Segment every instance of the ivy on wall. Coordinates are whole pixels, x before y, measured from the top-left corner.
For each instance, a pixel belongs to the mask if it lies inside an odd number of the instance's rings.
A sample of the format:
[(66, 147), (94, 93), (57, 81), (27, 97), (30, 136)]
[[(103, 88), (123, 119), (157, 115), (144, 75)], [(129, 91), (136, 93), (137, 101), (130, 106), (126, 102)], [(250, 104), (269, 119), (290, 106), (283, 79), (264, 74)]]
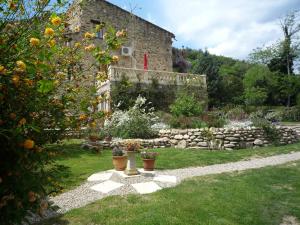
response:
[(111, 95), (112, 103), (112, 107), (115, 108), (117, 107), (122, 110), (125, 110), (134, 105), (135, 99), (139, 96), (145, 97), (148, 101), (156, 110), (169, 111), (169, 105), (173, 103), (176, 97), (176, 94), (184, 90), (188, 93), (192, 94), (200, 101), (206, 101), (206, 97), (205, 90), (202, 90), (201, 87), (191, 86), (187, 86), (167, 85), (159, 85), (158, 80), (153, 78), (150, 85), (142, 83), (131, 83), (126, 75), (122, 75), (121, 81), (112, 83)]

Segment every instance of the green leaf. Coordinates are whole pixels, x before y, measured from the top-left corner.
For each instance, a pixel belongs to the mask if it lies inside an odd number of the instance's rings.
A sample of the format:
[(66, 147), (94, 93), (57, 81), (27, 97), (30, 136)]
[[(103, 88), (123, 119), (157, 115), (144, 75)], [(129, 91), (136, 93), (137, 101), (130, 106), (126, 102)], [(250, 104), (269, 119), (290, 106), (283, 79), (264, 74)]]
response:
[(42, 80), (38, 82), (39, 88), (38, 86), (38, 91), (44, 94), (49, 92), (53, 90), (54, 88), (54, 86), (53, 81), (49, 80)]

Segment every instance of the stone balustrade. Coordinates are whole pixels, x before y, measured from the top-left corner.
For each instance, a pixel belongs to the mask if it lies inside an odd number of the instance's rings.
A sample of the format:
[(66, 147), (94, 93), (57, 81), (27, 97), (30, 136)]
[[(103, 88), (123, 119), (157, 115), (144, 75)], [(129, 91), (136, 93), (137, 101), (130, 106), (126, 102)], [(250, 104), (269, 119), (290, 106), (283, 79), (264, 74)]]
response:
[(121, 81), (122, 77), (124, 76), (128, 78), (130, 82), (135, 83), (152, 84), (153, 79), (157, 80), (158, 84), (163, 85), (184, 85), (188, 84), (192, 86), (201, 86), (206, 87), (206, 75), (201, 75), (181, 73), (165, 71), (149, 70), (135, 69), (129, 68), (125, 68), (110, 66), (108, 74), (109, 74), (109, 81)]

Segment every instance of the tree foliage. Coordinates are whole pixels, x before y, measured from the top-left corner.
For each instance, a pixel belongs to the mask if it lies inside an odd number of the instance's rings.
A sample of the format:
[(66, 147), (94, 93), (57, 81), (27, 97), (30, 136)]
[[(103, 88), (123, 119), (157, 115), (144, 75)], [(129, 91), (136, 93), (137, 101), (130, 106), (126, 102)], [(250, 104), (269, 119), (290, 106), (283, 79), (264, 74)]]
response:
[[(68, 39), (65, 34), (64, 14), (58, 16), (55, 12), (61, 12), (65, 7), (65, 1), (53, 2), (36, 0), (30, 1), (0, 1), (0, 64), (0, 141), (1, 145), (0, 154), (0, 224), (20, 224), (29, 211), (41, 214), (48, 208), (46, 197), (50, 193), (60, 191), (56, 176), (61, 170), (53, 164), (53, 157), (59, 153), (45, 148), (45, 144), (54, 142), (63, 138), (63, 132), (67, 129), (79, 129), (81, 125), (90, 126), (95, 126), (96, 122), (94, 114), (97, 104), (102, 100), (95, 96), (95, 88), (91, 87), (87, 88), (81, 85), (85, 80), (87, 71), (83, 71), (77, 65), (83, 54), (97, 54), (101, 50), (92, 45), (93, 33), (86, 33), (81, 41), (70, 46), (65, 45)], [(109, 60), (103, 63), (102, 56), (98, 58), (98, 66), (109, 63), (117, 59), (109, 54), (119, 46), (118, 36), (125, 36), (113, 32), (107, 36), (111, 42), (105, 49), (101, 49)]]

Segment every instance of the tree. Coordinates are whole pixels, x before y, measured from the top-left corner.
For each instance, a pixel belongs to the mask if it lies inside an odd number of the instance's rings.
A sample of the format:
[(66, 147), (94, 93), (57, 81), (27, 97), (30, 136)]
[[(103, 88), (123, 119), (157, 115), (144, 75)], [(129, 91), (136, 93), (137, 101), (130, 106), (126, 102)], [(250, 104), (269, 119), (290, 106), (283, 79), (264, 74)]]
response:
[(191, 72), (197, 74), (205, 74), (207, 77), (207, 85), (208, 97), (209, 101), (208, 103), (209, 107), (214, 107), (212, 106), (220, 105), (221, 101), (220, 102), (221, 86), (221, 79), (218, 73), (220, 67), (222, 63), (217, 58), (212, 55), (207, 51), (203, 52), (199, 50), (198, 56), (196, 60), (192, 62), (192, 65)]
[(223, 92), (223, 102), (226, 104), (242, 104), (243, 102), (243, 95), (244, 89), (243, 82), (243, 78), (248, 69), (249, 69), (250, 65), (246, 63), (237, 61), (234, 65), (231, 65), (225, 64), (220, 67), (219, 73), (222, 79), (221, 83)]
[(266, 101), (271, 92), (271, 91), (276, 84), (275, 81), (274, 74), (265, 66), (259, 65), (257, 65), (252, 67), (247, 71), (243, 80), (243, 83), (245, 88), (244, 95), (245, 99), (245, 103), (248, 105), (263, 105)]
[[(272, 45), (262, 48), (258, 48), (251, 53), (249, 57), (251, 62), (267, 65), (272, 72), (278, 72), (284, 75), (289, 76), (294, 76), (294, 66), (299, 58), (300, 44), (299, 38), (300, 26), (300, 15), (299, 11), (294, 11), (282, 18), (279, 22), (281, 30), (283, 34), (283, 39)], [(286, 102), (287, 106), (291, 106), (291, 98), (296, 96), (297, 92), (291, 92), (290, 89), (294, 89), (295, 84), (292, 84), (290, 81), (295, 79), (289, 78), (285, 79), (288, 81), (282, 89), (286, 89), (285, 93), (288, 93)]]
[[(70, 46), (63, 44), (67, 41), (65, 31), (64, 15), (57, 16), (56, 12), (61, 12), (65, 7), (65, 0), (50, 1), (33, 0), (29, 1), (15, 0), (0, 1), (0, 131), (0, 224), (21, 224), (28, 212), (43, 214), (48, 205), (47, 195), (60, 190), (57, 180), (57, 175), (60, 171), (60, 167), (55, 166), (53, 158), (58, 152), (45, 148), (45, 144), (54, 142), (63, 138), (64, 131), (68, 128), (80, 129), (80, 125), (91, 126), (95, 123), (94, 111), (89, 109), (96, 107), (99, 102), (95, 95), (87, 96), (87, 104), (81, 104), (81, 99), (77, 94), (84, 93), (86, 88), (80, 86), (85, 79), (79, 66), (69, 67), (80, 61), (80, 57), (85, 51), (89, 54), (94, 53), (97, 57), (99, 65), (106, 65), (117, 59), (110, 55), (112, 49), (116, 50), (117, 46), (121, 46), (117, 38), (116, 32), (108, 33), (106, 40), (110, 42), (110, 46), (101, 51), (101, 56), (99, 55), (100, 49), (95, 48), (91, 43), (94, 33), (86, 33), (82, 41)], [(72, 82), (68, 81), (68, 71), (72, 73)]]

